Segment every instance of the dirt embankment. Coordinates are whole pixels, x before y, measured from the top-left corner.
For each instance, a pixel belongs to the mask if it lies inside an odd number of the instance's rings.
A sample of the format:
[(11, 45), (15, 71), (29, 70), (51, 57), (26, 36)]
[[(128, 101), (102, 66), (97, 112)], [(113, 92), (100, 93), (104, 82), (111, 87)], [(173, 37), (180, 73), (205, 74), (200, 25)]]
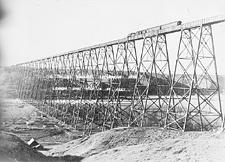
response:
[(208, 161), (215, 162), (220, 162), (224, 161), (225, 157), (224, 153), (225, 149), (224, 147), (225, 145), (224, 135), (220, 135), (216, 136), (210, 133), (209, 134), (204, 132), (205, 133), (197, 133), (190, 134), (192, 133), (187, 133), (183, 136), (178, 137), (174, 139), (166, 139), (161, 141), (150, 143), (136, 145), (130, 146), (124, 146), (115, 148), (100, 152), (101, 153), (85, 158), (82, 162), (92, 162), (90, 161), (100, 162), (109, 161), (107, 162), (120, 161), (127, 161), (131, 162), (144, 161), (155, 161), (159, 162), (163, 161), (167, 162), (182, 161), (191, 161), (210, 162)]
[(71, 155), (75, 155), (85, 157), (91, 156), (99, 153), (106, 150), (118, 147), (135, 145), (162, 141), (163, 140), (167, 138), (171, 138), (172, 139), (182, 134), (181, 132), (173, 131), (164, 131), (163, 129), (155, 128), (118, 128), (107, 131), (98, 133), (97, 133), (88, 137), (71, 141), (60, 146), (45, 153), (48, 155), (54, 156)]
[(203, 162), (208, 161), (222, 162), (225, 158), (225, 132), (180, 132), (155, 128), (121, 128), (95, 134), (87, 138), (74, 140), (46, 152), (47, 155), (56, 156), (75, 155), (84, 157), (83, 162), (106, 162), (104, 161), (111, 162), (118, 161), (125, 162), (123, 161), (135, 162), (139, 161), (143, 162), (148, 161), (166, 161), (164, 162), (172, 161), (199, 161)]

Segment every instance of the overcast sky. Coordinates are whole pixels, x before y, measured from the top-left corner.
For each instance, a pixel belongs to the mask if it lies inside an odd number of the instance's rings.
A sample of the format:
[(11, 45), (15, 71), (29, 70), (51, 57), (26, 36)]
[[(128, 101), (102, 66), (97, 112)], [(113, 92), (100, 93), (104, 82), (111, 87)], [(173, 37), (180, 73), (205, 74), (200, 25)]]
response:
[[(4, 12), (4, 16), (0, 23), (0, 44), (1, 60), (3, 65), (11, 65), (49, 56), (77, 49), (125, 37), (131, 32), (167, 23), (173, 21), (180, 20), (184, 23), (196, 20), (223, 14), (225, 13), (225, 0), (1, 0), (1, 6)], [(222, 67), (225, 60), (225, 23), (213, 26), (215, 38), (215, 44), (219, 70), (219, 73), (225, 73)]]

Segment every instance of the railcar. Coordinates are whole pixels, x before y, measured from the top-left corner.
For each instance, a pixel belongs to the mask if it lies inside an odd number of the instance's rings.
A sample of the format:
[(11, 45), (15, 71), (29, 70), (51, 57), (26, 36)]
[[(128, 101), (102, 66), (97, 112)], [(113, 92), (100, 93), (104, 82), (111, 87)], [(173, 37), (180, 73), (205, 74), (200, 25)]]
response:
[(183, 23), (180, 21), (175, 21), (173, 22), (161, 25), (160, 28), (160, 30), (167, 28), (181, 25)]

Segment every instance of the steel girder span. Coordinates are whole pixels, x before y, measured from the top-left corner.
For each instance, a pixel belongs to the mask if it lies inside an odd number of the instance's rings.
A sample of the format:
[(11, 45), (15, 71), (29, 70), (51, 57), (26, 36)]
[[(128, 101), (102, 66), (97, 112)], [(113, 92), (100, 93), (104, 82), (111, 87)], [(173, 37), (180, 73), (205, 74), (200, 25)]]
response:
[[(187, 130), (193, 129), (202, 130), (207, 130), (216, 127), (222, 120), (222, 112), (213, 38), (211, 25), (225, 21), (225, 15), (215, 17), (183, 24), (179, 21), (132, 33), (125, 38), (94, 46), (85, 48), (54, 56), (20, 64), (14, 66), (15, 70), (20, 74), (18, 80), (18, 97), (36, 106), (50, 115), (63, 121), (88, 134), (94, 131), (99, 131), (126, 126), (161, 126), (159, 127)], [(166, 35), (175, 32), (180, 32), (179, 46), (176, 61), (175, 69), (172, 75)], [(141, 48), (136, 47), (139, 41)]]

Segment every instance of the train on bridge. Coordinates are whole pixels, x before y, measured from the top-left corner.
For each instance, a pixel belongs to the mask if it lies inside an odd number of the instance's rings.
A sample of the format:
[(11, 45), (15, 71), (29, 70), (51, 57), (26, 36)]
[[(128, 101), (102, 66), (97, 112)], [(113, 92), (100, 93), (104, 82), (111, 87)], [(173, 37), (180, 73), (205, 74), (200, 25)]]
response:
[(129, 37), (137, 35), (143, 35), (143, 34), (157, 31), (165, 29), (174, 27), (179, 26), (182, 24), (182, 21), (176, 21), (168, 23), (161, 25), (157, 26), (145, 29), (146, 30), (141, 30), (128, 34), (127, 38), (128, 37)]

